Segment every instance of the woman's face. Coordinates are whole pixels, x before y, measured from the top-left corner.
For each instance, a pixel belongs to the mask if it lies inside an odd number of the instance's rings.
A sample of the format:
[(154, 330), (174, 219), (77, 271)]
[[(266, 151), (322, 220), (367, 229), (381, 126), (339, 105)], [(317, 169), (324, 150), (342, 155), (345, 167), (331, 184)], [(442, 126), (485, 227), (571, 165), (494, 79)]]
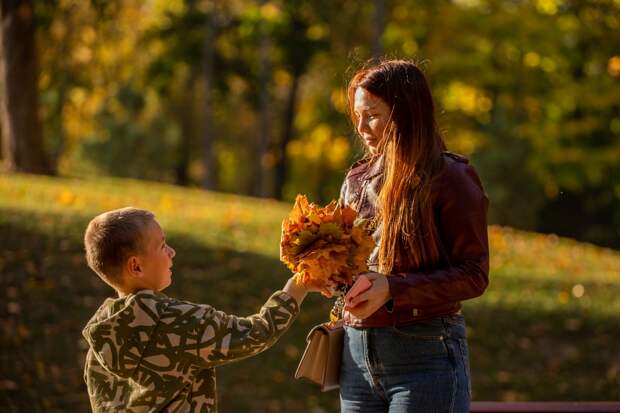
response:
[(384, 137), (384, 132), (389, 120), (391, 111), (387, 104), (380, 98), (372, 94), (363, 88), (359, 87), (355, 91), (354, 106), (354, 113), (357, 120), (356, 128), (372, 155), (377, 153), (379, 145)]

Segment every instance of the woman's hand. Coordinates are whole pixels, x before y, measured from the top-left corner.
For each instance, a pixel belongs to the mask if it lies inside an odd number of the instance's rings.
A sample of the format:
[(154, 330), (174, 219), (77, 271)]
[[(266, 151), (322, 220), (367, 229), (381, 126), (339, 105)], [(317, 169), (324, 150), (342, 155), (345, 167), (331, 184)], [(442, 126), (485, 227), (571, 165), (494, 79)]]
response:
[(364, 319), (368, 317), (378, 310), (382, 306), (391, 298), (389, 284), (385, 275), (379, 273), (372, 272), (363, 274), (373, 283), (371, 287), (363, 293), (352, 298), (344, 308), (357, 318)]

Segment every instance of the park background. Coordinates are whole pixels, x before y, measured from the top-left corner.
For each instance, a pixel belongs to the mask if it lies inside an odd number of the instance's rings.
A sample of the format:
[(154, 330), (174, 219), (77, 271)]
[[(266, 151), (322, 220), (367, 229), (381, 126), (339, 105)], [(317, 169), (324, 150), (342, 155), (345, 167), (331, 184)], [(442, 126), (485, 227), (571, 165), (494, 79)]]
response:
[[(469, 324), (473, 400), (620, 400), (620, 142), (620, 1), (616, 0), (306, 0), (3, 0), (1, 7), (0, 91), (3, 171), (0, 180), (0, 411), (89, 411), (81, 370), (86, 349), (80, 330), (110, 291), (85, 265), (81, 240), (87, 220), (102, 211), (132, 204), (155, 211), (177, 253), (171, 295), (242, 314), (253, 314), (273, 290), (282, 286), (288, 274), (278, 259), (279, 226), (297, 193), (302, 193), (323, 204), (336, 197), (349, 164), (364, 154), (347, 116), (346, 85), (352, 73), (374, 57), (414, 59), (425, 69), (434, 94), (439, 122), (450, 150), (466, 155), (478, 170), (490, 199), (491, 284), (485, 296), (465, 303), (464, 311)], [(258, 357), (217, 370), (221, 412), (337, 411), (337, 392), (321, 394), (313, 385), (291, 379), (311, 325), (328, 319), (329, 301), (311, 296), (292, 330), (272, 349)]]

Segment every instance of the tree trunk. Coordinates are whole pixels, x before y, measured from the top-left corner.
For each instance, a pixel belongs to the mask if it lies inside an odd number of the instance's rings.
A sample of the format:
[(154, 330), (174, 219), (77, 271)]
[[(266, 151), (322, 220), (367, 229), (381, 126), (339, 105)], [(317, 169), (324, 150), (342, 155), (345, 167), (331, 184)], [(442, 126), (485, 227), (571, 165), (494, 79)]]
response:
[(294, 70), (292, 74), (292, 80), (287, 101), (282, 138), (279, 143), (276, 166), (275, 187), (275, 195), (277, 199), (282, 200), (283, 198), (283, 191), (288, 171), (286, 148), (293, 135), (293, 126), (295, 110), (296, 100), (301, 72)]
[[(48, 143), (49, 157), (52, 170), (56, 171), (66, 147), (64, 112), (67, 95), (74, 81), (72, 79), (73, 75), (67, 57), (71, 51), (72, 39), (74, 38), (76, 28), (69, 23), (66, 28), (66, 32), (61, 42), (57, 59), (56, 60), (57, 69), (52, 75), (52, 83), (56, 85), (57, 95), (57, 99), (55, 103), (50, 109), (52, 113), (49, 128), (50, 134), (46, 133), (45, 138)], [(62, 13), (59, 18), (69, 22), (75, 7), (63, 9)]]
[(33, 20), (33, 8), (30, 0), (2, 0), (0, 8), (0, 80), (1, 88), (0, 101), (3, 147), (5, 166), (8, 171), (51, 174), (52, 170), (44, 152), (41, 122), (39, 118), (38, 91), (38, 70), (35, 43), (35, 28)]
[(177, 102), (173, 103), (175, 110), (175, 115), (179, 122), (181, 127), (181, 135), (178, 148), (178, 160), (175, 169), (176, 185), (185, 186), (189, 185), (189, 167), (191, 159), (191, 154), (192, 144), (195, 140), (195, 129), (196, 123), (194, 106), (195, 104), (195, 97), (194, 86), (197, 82), (198, 75), (196, 70), (192, 68), (185, 85), (185, 91), (180, 93), (177, 97)]
[(271, 167), (269, 156), (271, 140), (270, 138), (271, 126), (270, 120), (271, 98), (270, 94), (271, 64), (271, 59), (270, 55), (271, 47), (269, 36), (263, 26), (261, 36), (259, 54), (260, 67), (259, 84), (261, 88), (260, 98), (259, 121), (259, 126), (257, 148), (255, 159), (255, 170), (251, 182), (250, 194), (265, 197), (269, 196), (269, 184), (268, 180)]
[(374, 0), (374, 15), (373, 34), (371, 52), (373, 58), (378, 59), (382, 57), (384, 53), (382, 38), (385, 29), (385, 25), (386, 17), (385, 18), (386, 11), (385, 0)]
[(214, 55), (215, 29), (216, 19), (215, 15), (216, 11), (216, 7), (214, 3), (208, 12), (206, 20), (206, 30), (203, 55), (204, 57), (204, 66), (205, 92), (204, 96), (205, 100), (203, 133), (203, 155), (205, 170), (203, 180), (203, 187), (211, 190), (215, 190), (217, 185), (217, 160), (214, 145), (216, 132), (213, 123), (213, 100), (214, 78)]

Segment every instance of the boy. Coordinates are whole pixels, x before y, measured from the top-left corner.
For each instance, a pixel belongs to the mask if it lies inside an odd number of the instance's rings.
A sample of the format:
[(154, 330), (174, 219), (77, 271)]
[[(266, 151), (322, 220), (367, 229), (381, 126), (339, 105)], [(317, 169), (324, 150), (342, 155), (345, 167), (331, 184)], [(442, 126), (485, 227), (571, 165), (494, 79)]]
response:
[(257, 354), (273, 345), (291, 325), (308, 290), (289, 279), (282, 291), (275, 292), (267, 301), (258, 314), (243, 318), (217, 311), (208, 305), (195, 304), (170, 298), (159, 292), (171, 284), (172, 261), (176, 253), (166, 242), (164, 235), (153, 214), (145, 210), (133, 208), (125, 208), (104, 213), (94, 218), (87, 227), (84, 240), (88, 265), (108, 284), (116, 290), (118, 298), (106, 300), (84, 328), (83, 333), (90, 347), (86, 358), (85, 379), (93, 412), (131, 411), (136, 412), (172, 411), (177, 412), (217, 412), (214, 367)]

